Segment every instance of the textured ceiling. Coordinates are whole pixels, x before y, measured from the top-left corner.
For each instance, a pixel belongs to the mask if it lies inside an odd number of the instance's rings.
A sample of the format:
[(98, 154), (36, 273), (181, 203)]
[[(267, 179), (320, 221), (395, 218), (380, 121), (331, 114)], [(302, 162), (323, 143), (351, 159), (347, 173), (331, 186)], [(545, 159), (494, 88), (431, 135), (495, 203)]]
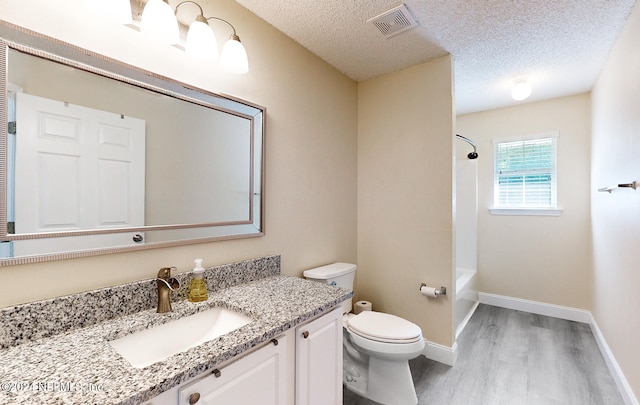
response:
[(520, 76), (528, 78), (533, 88), (532, 96), (525, 101), (534, 101), (590, 91), (636, 0), (405, 0), (404, 4), (420, 26), (386, 39), (377, 28), (366, 21), (402, 3), (391, 0), (235, 0), (242, 5), (356, 81), (362, 81), (452, 53), (455, 63), (456, 106), (458, 114), (480, 111), (515, 104), (510, 95), (511, 81)]

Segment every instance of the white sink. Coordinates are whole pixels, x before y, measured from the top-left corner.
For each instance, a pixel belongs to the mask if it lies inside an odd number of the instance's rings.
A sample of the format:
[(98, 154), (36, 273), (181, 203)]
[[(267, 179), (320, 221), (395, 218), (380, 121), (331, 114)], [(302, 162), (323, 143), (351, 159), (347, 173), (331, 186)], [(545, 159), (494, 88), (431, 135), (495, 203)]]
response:
[(252, 319), (240, 313), (220, 307), (214, 308), (131, 334), (109, 342), (110, 345), (134, 367), (142, 368), (162, 360), (230, 332), (252, 322)]

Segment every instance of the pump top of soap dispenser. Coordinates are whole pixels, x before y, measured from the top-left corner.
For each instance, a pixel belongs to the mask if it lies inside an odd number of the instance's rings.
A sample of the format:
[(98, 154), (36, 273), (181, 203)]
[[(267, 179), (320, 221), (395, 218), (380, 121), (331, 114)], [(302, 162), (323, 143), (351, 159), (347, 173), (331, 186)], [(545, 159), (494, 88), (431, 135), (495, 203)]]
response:
[(195, 259), (194, 261), (195, 265), (193, 271), (197, 276), (197, 274), (201, 274), (204, 272), (204, 268), (202, 267), (202, 263), (203, 259)]

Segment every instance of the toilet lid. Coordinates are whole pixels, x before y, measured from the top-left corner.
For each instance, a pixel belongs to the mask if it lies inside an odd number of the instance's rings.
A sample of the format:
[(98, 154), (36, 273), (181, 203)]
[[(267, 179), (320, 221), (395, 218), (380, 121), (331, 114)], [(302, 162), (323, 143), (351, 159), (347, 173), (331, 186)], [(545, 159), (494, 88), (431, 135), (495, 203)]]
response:
[(389, 314), (371, 311), (364, 311), (359, 314), (348, 319), (348, 327), (352, 332), (369, 339), (382, 342), (395, 343), (408, 343), (418, 341), (423, 337), (419, 326), (402, 318)]

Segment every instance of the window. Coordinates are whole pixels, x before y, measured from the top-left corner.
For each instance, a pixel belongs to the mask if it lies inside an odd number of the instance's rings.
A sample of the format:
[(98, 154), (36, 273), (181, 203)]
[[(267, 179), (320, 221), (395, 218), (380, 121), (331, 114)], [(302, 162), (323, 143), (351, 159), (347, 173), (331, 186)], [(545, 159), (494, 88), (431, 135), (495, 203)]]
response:
[(515, 139), (494, 141), (494, 208), (498, 210), (505, 209), (511, 209), (556, 210), (557, 204), (556, 148), (557, 133)]

